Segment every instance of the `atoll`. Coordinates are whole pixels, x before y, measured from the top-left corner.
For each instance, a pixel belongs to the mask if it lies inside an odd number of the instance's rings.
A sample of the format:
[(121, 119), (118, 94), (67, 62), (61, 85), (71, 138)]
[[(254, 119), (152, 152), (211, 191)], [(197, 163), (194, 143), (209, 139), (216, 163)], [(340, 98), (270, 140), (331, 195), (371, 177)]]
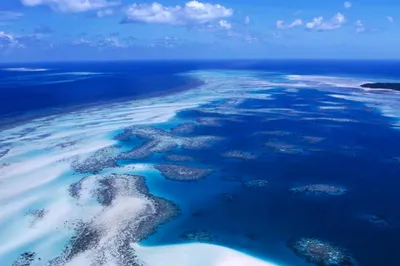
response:
[(338, 246), (330, 243), (324, 242), (318, 239), (312, 238), (300, 238), (300, 239), (289, 244), (289, 247), (299, 256), (316, 265), (325, 266), (349, 266), (356, 265), (354, 258), (346, 251)]
[(241, 151), (236, 150), (232, 150), (221, 154), (222, 157), (234, 159), (251, 160), (253, 160), (257, 158), (254, 154), (249, 153)]
[(244, 183), (245, 186), (251, 188), (263, 188), (267, 186), (268, 185), (268, 181), (264, 180), (255, 179), (253, 180), (249, 180), (245, 182)]
[(192, 157), (183, 155), (169, 154), (166, 155), (162, 158), (167, 161), (178, 162), (184, 162), (193, 161), (194, 159)]
[(197, 168), (180, 165), (164, 164), (160, 165), (157, 165), (153, 167), (162, 173), (161, 174), (165, 177), (165, 178), (173, 180), (182, 181), (192, 181), (204, 178), (212, 172), (212, 170), (208, 169)]
[(181, 235), (181, 238), (185, 240), (202, 243), (211, 243), (215, 242), (215, 238), (210, 232), (206, 231), (190, 231)]
[(322, 184), (313, 184), (311, 185), (302, 186), (298, 187), (292, 188), (289, 190), (296, 193), (307, 193), (320, 194), (333, 195), (333, 196), (345, 194), (347, 190), (344, 188), (332, 185)]

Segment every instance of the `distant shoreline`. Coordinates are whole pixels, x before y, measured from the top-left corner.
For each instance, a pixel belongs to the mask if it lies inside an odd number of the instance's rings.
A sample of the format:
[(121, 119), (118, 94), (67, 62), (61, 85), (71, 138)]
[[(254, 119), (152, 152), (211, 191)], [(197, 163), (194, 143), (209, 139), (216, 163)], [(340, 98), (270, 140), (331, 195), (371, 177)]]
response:
[(110, 105), (131, 101), (135, 101), (145, 99), (149, 99), (157, 97), (171, 95), (186, 91), (197, 88), (206, 83), (199, 79), (194, 78), (190, 77), (187, 83), (181, 86), (166, 91), (162, 91), (141, 95), (134, 97), (133, 96), (114, 99), (111, 101), (101, 101), (76, 105), (52, 107), (46, 108), (30, 111), (0, 115), (0, 132), (35, 119), (68, 113), (82, 110), (94, 107)]
[(388, 90), (400, 91), (400, 83), (387, 83), (377, 82), (375, 83), (367, 83), (360, 85), (363, 88), (377, 89)]

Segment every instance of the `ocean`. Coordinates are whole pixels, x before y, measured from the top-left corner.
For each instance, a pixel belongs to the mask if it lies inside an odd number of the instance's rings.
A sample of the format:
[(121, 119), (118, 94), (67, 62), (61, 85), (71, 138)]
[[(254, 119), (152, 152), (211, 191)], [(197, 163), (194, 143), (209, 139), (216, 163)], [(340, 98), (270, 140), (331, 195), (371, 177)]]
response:
[[(398, 92), (361, 89), (360, 85), (367, 82), (400, 80), (400, 61), (283, 60), (233, 61), (170, 61), (9, 64), (0, 65), (0, 127), (0, 203), (4, 206), (0, 216), (0, 264), (5, 265), (28, 260), (31, 265), (84, 265), (143, 265), (138, 261), (128, 263), (120, 259), (131, 251), (146, 264), (148, 257), (141, 257), (140, 248), (153, 250), (148, 254), (160, 254), (160, 260), (148, 266), (187, 266), (179, 249), (169, 256), (158, 253), (159, 247), (187, 246), (191, 243), (227, 248), (263, 262), (278, 265), (398, 265), (396, 253), (400, 248), (400, 214), (398, 210), (400, 179), (400, 96)], [(337, 263), (328, 260), (333, 254), (328, 252), (301, 254), (293, 244), (302, 239), (313, 239), (337, 252)], [(201, 262), (207, 255), (186, 249), (191, 258), (190, 265), (219, 265), (217, 259)], [(130, 175), (143, 177), (147, 192), (138, 185), (127, 185)], [(312, 185), (323, 185), (340, 192), (314, 191)], [(141, 247), (127, 248), (122, 242), (135, 243)], [(169, 216), (173, 205), (178, 210)], [(166, 200), (170, 205), (163, 204), (160, 199)], [(246, 263), (237, 265), (263, 265)]]

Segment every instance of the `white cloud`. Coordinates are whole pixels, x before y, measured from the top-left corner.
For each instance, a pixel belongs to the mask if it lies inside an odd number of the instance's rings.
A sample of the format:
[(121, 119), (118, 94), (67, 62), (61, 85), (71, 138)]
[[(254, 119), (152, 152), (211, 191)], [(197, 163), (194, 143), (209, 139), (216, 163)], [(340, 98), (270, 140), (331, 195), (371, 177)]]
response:
[(303, 22), (301, 19), (297, 19), (295, 20), (291, 23), (290, 24), (286, 24), (283, 20), (280, 20), (276, 21), (276, 27), (279, 29), (286, 29), (293, 28), (299, 26), (300, 26), (304, 23)]
[(228, 21), (224, 20), (220, 20), (219, 23), (218, 23), (221, 28), (226, 29), (228, 30), (232, 28), (232, 26)]
[(7, 33), (3, 32), (5, 31), (0, 31), (0, 53), (6, 52), (7, 51), (12, 48), (15, 48), (22, 47), (22, 46), (19, 42), (16, 37), (11, 34)]
[(177, 5), (175, 6), (164, 6), (156, 2), (150, 5), (146, 4), (133, 4), (126, 9), (126, 16), (121, 23), (147, 23), (158, 24), (181, 25), (194, 25), (207, 23), (216, 20), (232, 16), (233, 14), (233, 10), (218, 4), (203, 3), (196, 1), (191, 1), (182, 6)]
[(392, 23), (394, 22), (394, 20), (392, 16), (387, 16), (387, 20)]
[(100, 9), (118, 5), (121, 3), (119, 1), (99, 0), (21, 0), (23, 5), (32, 7), (42, 5), (46, 5), (55, 10), (61, 12), (67, 12), (74, 13), (83, 12), (87, 11)]
[(325, 21), (323, 17), (322, 16), (314, 18), (313, 20), (307, 23), (306, 24), (306, 28), (310, 30), (325, 31), (337, 29), (341, 27), (346, 21), (344, 15), (339, 12), (333, 17), (328, 21)]
[(347, 1), (344, 3), (344, 7), (347, 9), (351, 8), (352, 4), (351, 2)]
[(251, 20), (250, 22), (250, 18), (251, 17), (247, 16), (244, 18), (244, 22), (246, 25), (250, 24)]
[(362, 21), (361, 20), (357, 20), (355, 24), (356, 26), (356, 32), (359, 33), (363, 32), (365, 31), (365, 27)]

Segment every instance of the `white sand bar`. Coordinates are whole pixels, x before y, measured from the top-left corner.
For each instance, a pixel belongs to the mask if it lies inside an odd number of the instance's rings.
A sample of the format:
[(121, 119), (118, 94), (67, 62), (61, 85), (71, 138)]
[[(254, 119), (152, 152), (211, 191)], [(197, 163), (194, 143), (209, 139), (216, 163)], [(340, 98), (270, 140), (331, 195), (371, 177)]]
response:
[(264, 261), (263, 261), (231, 249), (215, 245), (195, 243), (197, 244), (188, 244), (174, 245), (155, 247), (144, 247), (137, 245), (133, 246), (136, 252), (142, 260), (150, 266), (274, 266), (279, 265)]

